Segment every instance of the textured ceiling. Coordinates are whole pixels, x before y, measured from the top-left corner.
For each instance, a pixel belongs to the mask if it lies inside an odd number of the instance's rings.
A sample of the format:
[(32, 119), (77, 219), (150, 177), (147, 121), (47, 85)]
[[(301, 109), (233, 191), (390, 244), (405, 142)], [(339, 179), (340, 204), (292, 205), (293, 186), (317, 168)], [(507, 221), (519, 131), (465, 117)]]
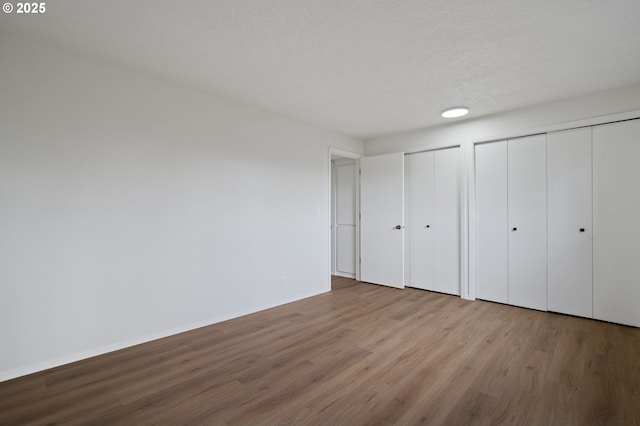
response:
[(441, 124), (440, 110), (450, 106), (463, 104), (472, 108), (469, 118), (640, 82), (640, 0), (437, 0), (92, 0), (59, 0), (48, 2), (45, 15), (0, 15), (0, 28), (175, 80), (238, 99), (358, 137), (367, 138)]

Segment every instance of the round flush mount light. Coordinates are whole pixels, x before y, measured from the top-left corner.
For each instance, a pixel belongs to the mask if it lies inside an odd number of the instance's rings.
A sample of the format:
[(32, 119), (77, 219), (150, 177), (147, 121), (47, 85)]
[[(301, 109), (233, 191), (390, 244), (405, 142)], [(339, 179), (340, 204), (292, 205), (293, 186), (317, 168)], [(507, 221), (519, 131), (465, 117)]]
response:
[(465, 107), (455, 107), (444, 110), (441, 115), (446, 118), (454, 118), (461, 117), (469, 113), (469, 108)]

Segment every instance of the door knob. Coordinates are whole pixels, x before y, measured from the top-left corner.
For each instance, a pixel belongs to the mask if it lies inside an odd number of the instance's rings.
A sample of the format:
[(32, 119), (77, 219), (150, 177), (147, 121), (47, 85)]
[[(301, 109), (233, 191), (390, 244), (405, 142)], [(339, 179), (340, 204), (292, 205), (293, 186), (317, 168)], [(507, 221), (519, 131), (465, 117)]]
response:
[(514, 227), (513, 226), (512, 231), (517, 231), (517, 229), (518, 228)]
[(580, 232), (582, 233), (585, 232), (585, 228), (580, 228), (579, 231)]
[(426, 225), (425, 228), (430, 228), (430, 225)]
[(401, 230), (403, 227), (400, 225), (396, 225), (395, 228), (397, 230)]

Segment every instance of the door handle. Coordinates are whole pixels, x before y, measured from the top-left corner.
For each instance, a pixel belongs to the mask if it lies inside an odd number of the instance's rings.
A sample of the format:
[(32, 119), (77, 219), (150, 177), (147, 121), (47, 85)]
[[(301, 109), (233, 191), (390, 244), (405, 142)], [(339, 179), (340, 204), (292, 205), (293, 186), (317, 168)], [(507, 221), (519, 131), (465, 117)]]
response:
[(400, 230), (404, 227), (400, 225), (396, 225), (395, 228), (396, 230)]
[(517, 227), (513, 227), (512, 230), (513, 231), (517, 231)]
[(579, 232), (584, 233), (585, 232), (585, 228), (581, 228), (580, 227)]
[(425, 228), (430, 228), (430, 225), (426, 225)]

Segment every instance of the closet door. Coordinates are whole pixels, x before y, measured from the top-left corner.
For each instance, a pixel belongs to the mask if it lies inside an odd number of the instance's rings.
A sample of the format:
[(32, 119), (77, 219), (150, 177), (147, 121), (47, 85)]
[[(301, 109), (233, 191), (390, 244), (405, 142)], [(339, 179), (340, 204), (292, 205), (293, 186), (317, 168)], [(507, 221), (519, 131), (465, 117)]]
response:
[(434, 159), (434, 216), (432, 228), (427, 228), (426, 232), (431, 229), (436, 250), (434, 262), (435, 270), (435, 291), (457, 295), (460, 295), (460, 159), (461, 153), (458, 147), (433, 151)]
[(547, 298), (546, 237), (547, 233), (546, 212), (546, 135), (537, 135), (508, 141), (508, 216), (509, 220), (508, 281), (508, 304), (542, 310), (547, 310)]
[(404, 288), (404, 152), (370, 157), (364, 157), (361, 161), (361, 205), (361, 281), (399, 288)]
[(640, 120), (635, 120), (593, 127), (593, 183), (594, 187), (593, 236), (594, 241), (593, 300), (594, 318), (640, 327), (640, 168), (638, 164), (640, 157)]
[(436, 290), (434, 279), (434, 255), (433, 217), (434, 207), (434, 152), (423, 152), (407, 155), (408, 171), (408, 205), (409, 263), (409, 286), (429, 290)]
[(508, 145), (506, 141), (475, 145), (475, 264), (475, 276), (476, 298), (503, 303), (508, 303), (508, 256), (507, 177)]
[(585, 317), (592, 317), (592, 293), (593, 289), (592, 270), (592, 184), (591, 127), (550, 133), (547, 140), (548, 216), (548, 310)]

